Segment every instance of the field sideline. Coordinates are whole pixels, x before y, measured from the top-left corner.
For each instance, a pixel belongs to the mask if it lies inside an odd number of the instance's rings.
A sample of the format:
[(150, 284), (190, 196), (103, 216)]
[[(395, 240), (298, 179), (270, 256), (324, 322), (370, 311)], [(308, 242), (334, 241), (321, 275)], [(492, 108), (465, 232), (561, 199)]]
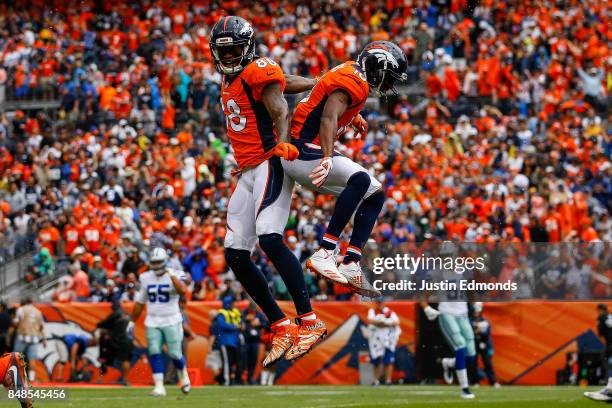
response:
[[(41, 401), (34, 406), (47, 405), (51, 407), (122, 408), (143, 408), (158, 404), (164, 408), (187, 407), (225, 408), (236, 407), (262, 408), (281, 407), (308, 408), (393, 407), (426, 407), (443, 406), (450, 407), (459, 406), (466, 407), (472, 405), (479, 407), (511, 408), (550, 407), (554, 405), (561, 407), (605, 407), (606, 403), (599, 403), (588, 400), (582, 395), (584, 391), (598, 388), (563, 387), (509, 386), (496, 389), (485, 387), (474, 389), (477, 398), (473, 400), (463, 400), (458, 396), (458, 387), (454, 386), (431, 385), (433, 386), (383, 386), (376, 388), (364, 386), (277, 386), (273, 387), (247, 386), (228, 387), (210, 386), (196, 388), (185, 398), (176, 387), (167, 387), (168, 396), (157, 400), (147, 395), (149, 388), (72, 388), (68, 390), (69, 400), (61, 402)], [(19, 406), (14, 402), (8, 402), (4, 399), (0, 407), (14, 407)]]

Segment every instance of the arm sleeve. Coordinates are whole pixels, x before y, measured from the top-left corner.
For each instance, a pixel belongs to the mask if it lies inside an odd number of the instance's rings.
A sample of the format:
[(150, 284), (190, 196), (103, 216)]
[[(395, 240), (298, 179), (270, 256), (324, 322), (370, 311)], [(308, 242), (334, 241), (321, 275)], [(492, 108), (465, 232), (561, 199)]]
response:
[(283, 72), (279, 65), (275, 63), (271, 64), (269, 59), (265, 58), (254, 61), (245, 78), (246, 82), (251, 89), (253, 99), (259, 102), (262, 98), (262, 93), (264, 88), (271, 83), (279, 83), (281, 87), (281, 92), (285, 91), (286, 81)]

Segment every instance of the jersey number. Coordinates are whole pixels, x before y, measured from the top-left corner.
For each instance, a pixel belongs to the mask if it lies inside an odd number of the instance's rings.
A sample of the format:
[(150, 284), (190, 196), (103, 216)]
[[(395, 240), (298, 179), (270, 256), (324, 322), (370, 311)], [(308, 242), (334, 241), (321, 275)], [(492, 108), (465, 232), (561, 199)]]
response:
[(149, 302), (154, 303), (158, 302), (159, 303), (168, 303), (170, 298), (170, 284), (160, 284), (158, 285), (152, 284), (147, 286), (147, 293)]
[(256, 63), (258, 67), (263, 68), (267, 66), (268, 65), (274, 66), (278, 65), (276, 62), (269, 58), (258, 58), (260, 59), (256, 60)]
[(239, 132), (245, 129), (247, 120), (245, 116), (240, 115), (241, 109), (234, 99), (230, 99), (227, 103), (227, 110), (229, 113), (227, 116), (227, 126), (232, 128), (231, 129), (236, 132)]
[[(361, 80), (366, 81), (367, 81), (365, 74), (356, 69), (355, 68), (353, 74), (359, 77)], [(346, 66), (346, 63), (339, 65), (331, 69), (331, 72), (334, 72)]]

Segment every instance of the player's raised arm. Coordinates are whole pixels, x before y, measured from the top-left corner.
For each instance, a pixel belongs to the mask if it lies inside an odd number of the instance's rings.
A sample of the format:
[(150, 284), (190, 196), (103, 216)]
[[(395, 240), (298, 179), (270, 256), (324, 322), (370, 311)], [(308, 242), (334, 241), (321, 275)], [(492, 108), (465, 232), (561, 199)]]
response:
[(183, 281), (181, 276), (178, 276), (178, 273), (174, 272), (175, 271), (167, 270), (175, 290), (179, 296), (181, 296), (185, 295), (186, 291), (186, 287), (184, 282)]
[(307, 78), (295, 75), (285, 75), (286, 84), (284, 93), (289, 94), (296, 94), (308, 91), (312, 89), (315, 85), (317, 81), (311, 78)]
[(274, 149), (274, 154), (287, 160), (295, 160), (299, 154), (297, 148), (288, 142), (289, 114), (288, 106), (282, 92), (282, 88), (280, 83), (277, 82), (266, 85), (262, 92), (262, 100), (276, 128), (278, 139), (278, 143)]

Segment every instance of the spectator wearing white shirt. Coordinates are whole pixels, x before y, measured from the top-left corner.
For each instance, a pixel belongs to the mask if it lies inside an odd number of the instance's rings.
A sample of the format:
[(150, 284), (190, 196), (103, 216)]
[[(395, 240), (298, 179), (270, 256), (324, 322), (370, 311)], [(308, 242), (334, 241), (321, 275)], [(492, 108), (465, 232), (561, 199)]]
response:
[(478, 130), (470, 123), (469, 118), (465, 115), (460, 116), (454, 131), (457, 135), (461, 137), (462, 142), (465, 143), (469, 138), (478, 134)]
[(183, 195), (188, 198), (195, 190), (197, 186), (196, 174), (195, 163), (195, 159), (192, 157), (187, 157), (184, 161), (184, 165), (181, 171), (181, 177), (184, 182), (184, 190)]
[(392, 376), (395, 359), (395, 349), (401, 333), (399, 318), (397, 314), (384, 305), (384, 301), (379, 298), (375, 307), (368, 310), (368, 315), (367, 322), (369, 326), (369, 337), (368, 341), (371, 361), (374, 366), (374, 385), (379, 385), (384, 373), (384, 380), (386, 384), (391, 384), (392, 380)]

